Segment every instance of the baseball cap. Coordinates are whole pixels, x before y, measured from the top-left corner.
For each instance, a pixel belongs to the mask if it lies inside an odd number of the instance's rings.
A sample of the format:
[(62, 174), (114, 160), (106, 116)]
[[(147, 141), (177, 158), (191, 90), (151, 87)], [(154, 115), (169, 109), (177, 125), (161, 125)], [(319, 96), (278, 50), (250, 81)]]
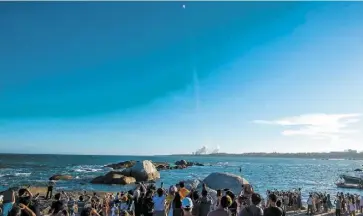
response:
[(193, 204), (192, 200), (188, 197), (187, 197), (183, 199), (182, 202), (182, 208), (193, 208)]

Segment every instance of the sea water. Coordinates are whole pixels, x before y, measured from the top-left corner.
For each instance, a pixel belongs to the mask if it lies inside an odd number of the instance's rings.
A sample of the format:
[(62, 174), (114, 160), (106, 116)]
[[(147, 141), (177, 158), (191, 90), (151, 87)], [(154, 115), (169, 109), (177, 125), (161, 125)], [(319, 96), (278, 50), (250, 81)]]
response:
[(94, 185), (89, 183), (93, 178), (104, 174), (112, 169), (103, 166), (112, 163), (116, 163), (127, 160), (151, 160), (157, 162), (166, 162), (173, 163), (178, 160), (184, 159), (184, 160), (203, 163), (207, 165), (202, 167), (195, 166), (180, 170), (166, 170), (160, 172), (162, 178), (156, 183), (159, 184), (163, 181), (166, 186), (172, 185), (182, 180), (195, 179), (203, 179), (209, 174), (213, 172), (227, 172), (236, 174), (241, 176), (248, 180), (253, 186), (255, 190), (264, 196), (267, 189), (289, 190), (296, 188), (302, 188), (303, 197), (305, 200), (309, 193), (314, 191), (325, 192), (333, 194), (339, 191), (354, 193), (359, 193), (359, 191), (344, 189), (337, 189), (335, 184), (340, 174), (344, 174), (353, 173), (354, 169), (361, 167), (363, 161), (351, 160), (324, 160), (288, 158), (250, 157), (206, 156), (95, 156), (57, 155), (34, 155), (0, 154), (0, 190), (14, 186), (28, 185), (43, 186), (47, 184), (49, 177), (55, 174), (64, 174), (73, 176), (73, 180), (57, 182), (57, 188), (65, 190), (84, 190), (91, 191), (95, 190), (104, 191), (119, 191), (132, 188), (134, 186), (120, 186)]

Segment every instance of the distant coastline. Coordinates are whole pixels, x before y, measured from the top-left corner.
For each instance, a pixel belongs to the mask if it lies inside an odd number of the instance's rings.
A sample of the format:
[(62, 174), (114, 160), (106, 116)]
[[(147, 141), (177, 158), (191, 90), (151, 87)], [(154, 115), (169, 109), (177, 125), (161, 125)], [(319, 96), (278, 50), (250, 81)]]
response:
[(238, 154), (224, 153), (201, 154), (174, 154), (171, 156), (197, 156), (204, 157), (208, 156), (233, 157), (260, 157), (283, 158), (298, 158), (321, 159), (334, 159), (357, 160), (363, 160), (363, 152), (351, 151), (346, 151), (342, 152), (318, 152), (296, 153), (276, 153), (278, 152), (270, 153), (259, 152), (243, 153)]

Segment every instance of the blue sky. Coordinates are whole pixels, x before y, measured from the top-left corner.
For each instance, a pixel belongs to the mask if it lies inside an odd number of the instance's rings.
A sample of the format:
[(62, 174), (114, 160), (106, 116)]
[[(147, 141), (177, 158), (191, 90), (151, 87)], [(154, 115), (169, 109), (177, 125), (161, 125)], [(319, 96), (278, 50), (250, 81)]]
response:
[(363, 19), (363, 2), (187, 2), (184, 9), (181, 2), (42, 2), (1, 2), (0, 7), (0, 134), (0, 152), (99, 154), (157, 154), (190, 153), (205, 145), (210, 151), (216, 148), (223, 152), (238, 152), (273, 151), (286, 152), (343, 150), (349, 148), (363, 150), (360, 118), (363, 111), (363, 29), (360, 24)]

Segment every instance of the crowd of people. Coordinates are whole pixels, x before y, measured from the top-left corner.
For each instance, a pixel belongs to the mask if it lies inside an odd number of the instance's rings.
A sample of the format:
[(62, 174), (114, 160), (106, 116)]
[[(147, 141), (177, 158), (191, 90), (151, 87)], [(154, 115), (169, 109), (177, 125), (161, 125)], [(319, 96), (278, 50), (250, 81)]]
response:
[(336, 211), (336, 215), (346, 214), (346, 213), (352, 216), (355, 216), (357, 212), (363, 213), (363, 198), (362, 194), (360, 197), (358, 194), (348, 194), (350, 193), (345, 194), (341, 192), (342, 193), (337, 193), (336, 198), (334, 202)]
[[(89, 195), (85, 192), (77, 198), (72, 197), (63, 191), (54, 195), (48, 193), (46, 198), (51, 198), (53, 202), (49, 208), (41, 211), (37, 201), (37, 195), (34, 196), (28, 189), (24, 188), (20, 189), (17, 194), (8, 189), (9, 193), (3, 193), (2, 210), (2, 215), (7, 216), (38, 216), (42, 215), (63, 216), (126, 216), (130, 215), (137, 216), (283, 216), (289, 211), (297, 211), (302, 209), (301, 189), (297, 189), (288, 191), (268, 190), (266, 194), (268, 199), (264, 201), (260, 194), (254, 192), (252, 186), (248, 185), (243, 185), (240, 193), (233, 193), (230, 189), (217, 190), (215, 195), (210, 191), (204, 183), (201, 190), (192, 189), (188, 190), (185, 186), (184, 181), (165, 189), (162, 184), (159, 189), (153, 184), (147, 185), (140, 183), (133, 191), (121, 192), (114, 194), (110, 193), (99, 196), (95, 193), (93, 195)], [(363, 209), (362, 196), (339, 193), (334, 203), (337, 215), (345, 213), (355, 216), (355, 212)], [(327, 212), (334, 207), (329, 194), (321, 193), (310, 193), (307, 203), (308, 205), (306, 213), (310, 215)]]

